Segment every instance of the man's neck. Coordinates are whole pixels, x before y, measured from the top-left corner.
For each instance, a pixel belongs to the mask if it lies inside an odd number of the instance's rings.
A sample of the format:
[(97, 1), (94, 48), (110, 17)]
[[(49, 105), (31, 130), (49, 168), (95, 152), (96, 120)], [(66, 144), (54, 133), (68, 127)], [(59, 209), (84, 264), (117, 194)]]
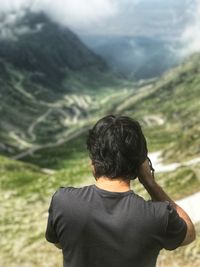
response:
[(131, 189), (130, 186), (130, 180), (126, 181), (123, 181), (119, 179), (115, 179), (113, 180), (107, 177), (100, 177), (98, 178), (97, 179), (95, 185), (100, 188), (108, 191), (117, 192), (123, 192), (127, 191)]

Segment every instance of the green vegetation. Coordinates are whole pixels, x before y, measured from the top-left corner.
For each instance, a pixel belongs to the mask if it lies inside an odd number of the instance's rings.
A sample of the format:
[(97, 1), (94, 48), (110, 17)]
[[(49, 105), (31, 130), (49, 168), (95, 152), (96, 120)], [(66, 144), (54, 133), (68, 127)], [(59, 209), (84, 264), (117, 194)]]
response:
[(120, 111), (126, 114), (137, 118), (143, 122), (145, 132), (149, 140), (149, 144), (152, 150), (165, 149), (164, 153), (165, 159), (169, 162), (173, 162), (178, 160), (182, 161), (187, 159), (191, 159), (200, 155), (199, 136), (200, 104), (199, 100), (200, 96), (199, 83), (200, 85), (200, 68), (199, 53), (190, 58), (184, 63), (163, 76), (158, 80), (152, 83), (151, 87), (147, 87), (148, 91), (141, 88), (138, 95), (134, 94), (120, 107)]
[(195, 226), (197, 234), (196, 240), (192, 243), (190, 245), (181, 247), (173, 251), (168, 252), (170, 251), (163, 250), (160, 254), (158, 260), (158, 267), (169, 267), (173, 266), (182, 267), (191, 267), (191, 266), (195, 267), (199, 267), (200, 263), (199, 255), (200, 247), (200, 224), (199, 224)]
[[(197, 166), (191, 168), (187, 167), (181, 167), (174, 171), (163, 173), (156, 173), (155, 171), (155, 178), (156, 180), (166, 191), (174, 200), (178, 200), (193, 194), (194, 193), (199, 191), (200, 189), (200, 181), (199, 170), (198, 172), (199, 165), (195, 165)], [(132, 189), (137, 193), (142, 196), (146, 199), (149, 199), (150, 197), (146, 191), (140, 183), (137, 180), (132, 182)]]
[[(43, 14), (29, 13), (18, 21), (19, 25), (30, 24), (31, 29), (36, 29), (34, 33), (28, 32), (18, 36), (17, 40), (3, 39), (0, 40), (0, 94), (4, 100), (1, 104), (0, 114), (1, 120), (0, 124), (1, 130), (0, 132), (1, 142), (5, 144), (1, 150), (1, 154), (11, 156), (25, 150), (32, 145), (49, 143), (57, 141), (57, 135), (66, 134), (73, 124), (77, 124), (81, 121), (87, 120), (89, 115), (91, 115), (100, 108), (98, 101), (101, 94), (112, 92), (120, 91), (122, 87), (130, 86), (130, 82), (121, 79), (118, 75), (114, 75), (103, 60), (86, 47), (73, 32), (68, 29), (59, 26)], [(38, 23), (43, 25), (40, 30), (36, 30)]]
[[(80, 154), (78, 155), (71, 150), (73, 157), (62, 164), (63, 168), (56, 172), (48, 175), (41, 169), (31, 164), (19, 162), (2, 157), (0, 157), (1, 164), (0, 171), (1, 181), (0, 198), (1, 204), (0, 234), (2, 237), (0, 242), (1, 248), (1, 262), (2, 266), (26, 266), (27, 262), (31, 266), (45, 266), (48, 261), (48, 266), (60, 266), (62, 260), (62, 256), (59, 251), (50, 244), (45, 241), (44, 234), (46, 228), (47, 218), (47, 212), (52, 194), (56, 191), (59, 186), (77, 186), (89, 184), (94, 182), (89, 165), (88, 158)], [(179, 169), (177, 173), (169, 173), (156, 175), (158, 181), (174, 199), (177, 199), (195, 192), (200, 183), (192, 170), (185, 168)], [(180, 255), (184, 254), (184, 261), (188, 263), (188, 249), (182, 249), (177, 251), (173, 252), (173, 259), (177, 260), (181, 259)], [(132, 184), (133, 190), (144, 197), (149, 198), (145, 192), (144, 188), (135, 180)], [(194, 262), (194, 266), (198, 266), (200, 260), (195, 256), (197, 251), (195, 246), (191, 244), (193, 254), (189, 256)], [(163, 260), (168, 262), (170, 267), (171, 252), (162, 254)], [(73, 142), (71, 149), (79, 146)], [(17, 263), (15, 260), (17, 255)], [(184, 265), (189, 267), (191, 265)]]

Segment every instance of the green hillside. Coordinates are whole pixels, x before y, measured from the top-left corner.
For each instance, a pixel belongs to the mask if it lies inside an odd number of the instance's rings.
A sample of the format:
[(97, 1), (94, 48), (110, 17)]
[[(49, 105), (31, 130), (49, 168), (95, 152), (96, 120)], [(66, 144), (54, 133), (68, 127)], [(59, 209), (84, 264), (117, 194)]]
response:
[(142, 88), (138, 91), (139, 95), (134, 95), (116, 109), (117, 111), (137, 118), (142, 121), (149, 140), (149, 143), (151, 150), (155, 150), (164, 149), (164, 157), (169, 162), (189, 160), (200, 156), (200, 149), (199, 140), (200, 126), (199, 127), (200, 116), (200, 54), (195, 54), (178, 67), (171, 70), (146, 88)]
[[(11, 266), (15, 267), (22, 266), (52, 266), (60, 266), (62, 262), (62, 256), (60, 252), (50, 244), (45, 241), (44, 234), (46, 228), (47, 216), (47, 212), (49, 205), (51, 196), (60, 185), (65, 186), (69, 185), (80, 186), (80, 184), (90, 184), (94, 182), (88, 163), (88, 158), (83, 155), (75, 153), (78, 148), (82, 148), (82, 141), (78, 139), (62, 149), (66, 160), (58, 171), (47, 175), (48, 170), (39, 168), (34, 165), (15, 161), (4, 157), (0, 157), (1, 166), (0, 167), (0, 175), (1, 179), (0, 188), (0, 200), (2, 204), (0, 209), (1, 213), (0, 233), (1, 237), (0, 242), (1, 247), (0, 258), (0, 262), (1, 266)], [(163, 261), (169, 264), (165, 266), (171, 266), (172, 261), (178, 260), (181, 265), (184, 261), (189, 267), (192, 260), (195, 267), (199, 265), (199, 261), (197, 254), (200, 248), (200, 244), (198, 240), (188, 247), (180, 249), (174, 252), (163, 252), (162, 257)], [(177, 190), (174, 189), (182, 183), (181, 178), (184, 176), (180, 176), (180, 181), (174, 174), (174, 180), (170, 179), (167, 186), (164, 185), (166, 179), (162, 176), (158, 176), (159, 183), (165, 186), (165, 188), (173, 198), (177, 196)], [(132, 184), (134, 191), (145, 196), (144, 192), (138, 184)], [(191, 188), (191, 181), (186, 181), (187, 188)], [(189, 192), (179, 190), (182, 196)], [(67, 147), (69, 155), (67, 155)], [(61, 148), (58, 149), (61, 153)]]
[[(62, 27), (53, 22), (43, 14), (30, 13), (19, 19), (16, 25), (16, 29), (12, 29), (12, 37), (2, 38), (0, 35), (0, 97), (3, 97), (0, 110), (0, 138), (1, 142), (0, 147), (0, 153), (9, 156), (13, 155), (39, 144), (54, 142), (62, 135), (68, 135), (68, 131), (72, 131), (77, 122), (84, 123), (90, 113), (91, 115), (97, 108), (96, 90), (100, 96), (108, 88), (116, 91), (124, 82), (124, 86), (129, 83), (123, 81), (111, 72), (104, 61), (85, 46), (74, 33), (67, 28)], [(22, 31), (26, 25), (26, 31)]]
[[(16, 69), (22, 71), (29, 75), (29, 81), (42, 86), (58, 93), (67, 92), (73, 92), (72, 84), (67, 85), (63, 82), (70, 76), (70, 71), (75, 72), (85, 71), (85, 79), (90, 77), (88, 70), (96, 71), (97, 78), (100, 80), (101, 74), (107, 72), (108, 68), (106, 64), (100, 57), (95, 54), (84, 45), (75, 34), (66, 27), (62, 27), (52, 21), (43, 13), (31, 13), (29, 12), (17, 21), (14, 29), (12, 29), (12, 35), (5, 38), (1, 38), (0, 43), (0, 57), (5, 62), (11, 65)], [(48, 95), (45, 95), (45, 100), (48, 100)], [(24, 27), (28, 28), (26, 30), (22, 31)], [(90, 78), (90, 83), (94, 80)]]

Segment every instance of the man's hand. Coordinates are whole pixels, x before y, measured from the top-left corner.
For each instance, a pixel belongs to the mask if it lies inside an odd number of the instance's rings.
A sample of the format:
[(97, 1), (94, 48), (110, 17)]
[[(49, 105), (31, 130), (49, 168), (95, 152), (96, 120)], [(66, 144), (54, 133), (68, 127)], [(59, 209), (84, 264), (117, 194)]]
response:
[(145, 185), (143, 186), (151, 184), (155, 182), (154, 177), (152, 174), (151, 168), (149, 163), (149, 159), (148, 158), (140, 165), (138, 174), (138, 178), (141, 184)]

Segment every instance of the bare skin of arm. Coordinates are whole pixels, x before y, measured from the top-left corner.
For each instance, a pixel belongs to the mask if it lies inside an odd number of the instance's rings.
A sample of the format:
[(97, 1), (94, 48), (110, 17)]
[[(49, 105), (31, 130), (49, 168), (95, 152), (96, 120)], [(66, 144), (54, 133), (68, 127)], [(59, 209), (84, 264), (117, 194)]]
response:
[(148, 159), (140, 166), (139, 171), (139, 173), (138, 178), (140, 182), (144, 187), (147, 191), (151, 197), (153, 201), (169, 201), (176, 210), (180, 217), (186, 222), (187, 226), (187, 231), (186, 236), (183, 242), (182, 242), (180, 246), (182, 246), (187, 245), (194, 241), (196, 237), (196, 234), (194, 226), (190, 218), (186, 212), (169, 197), (162, 188), (162, 187), (158, 185), (154, 178), (154, 175), (152, 175)]

